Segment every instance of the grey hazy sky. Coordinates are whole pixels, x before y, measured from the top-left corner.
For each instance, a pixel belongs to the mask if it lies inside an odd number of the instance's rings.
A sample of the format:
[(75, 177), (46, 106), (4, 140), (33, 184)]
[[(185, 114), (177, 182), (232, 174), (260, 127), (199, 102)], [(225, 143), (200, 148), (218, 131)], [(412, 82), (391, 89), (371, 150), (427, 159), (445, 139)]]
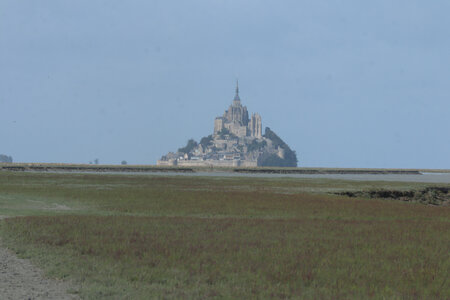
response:
[(12, 155), (16, 162), (63, 162), (86, 163), (99, 157), (101, 163), (120, 163), (123, 159), (134, 164), (154, 164), (159, 157), (184, 145), (190, 137), (198, 139), (213, 132), (213, 119), (224, 112), (234, 98), (235, 78), (239, 77), (242, 103), (252, 112), (261, 113), (264, 127), (269, 126), (296, 151), (301, 166), (364, 167), (450, 168), (450, 34), (450, 1), (385, 0), (373, 1), (349, 0), (272, 1), (260, 0), (125, 1), (67, 0), (1, 0), (0, 8), (0, 153)]

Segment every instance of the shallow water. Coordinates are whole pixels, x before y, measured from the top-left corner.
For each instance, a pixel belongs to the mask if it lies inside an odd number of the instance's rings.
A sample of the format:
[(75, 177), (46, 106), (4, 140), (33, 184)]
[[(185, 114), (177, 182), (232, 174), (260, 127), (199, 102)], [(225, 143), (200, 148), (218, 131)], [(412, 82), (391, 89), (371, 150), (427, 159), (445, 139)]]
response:
[(170, 176), (193, 176), (216, 177), (243, 177), (266, 178), (295, 178), (318, 179), (331, 179), (344, 180), (367, 181), (386, 181), (409, 182), (440, 183), (446, 183), (450, 184), (450, 173), (433, 173), (411, 174), (281, 174), (263, 173), (259, 174), (251, 173), (214, 172), (199, 172), (191, 173), (169, 172), (111, 172), (73, 171), (66, 172), (68, 171), (59, 172), (61, 171), (50, 171), (48, 172), (61, 173), (85, 173), (108, 174), (133, 175), (147, 175)]
[(439, 174), (430, 173), (418, 175), (402, 174), (254, 174), (238, 173), (216, 172), (199, 172), (197, 173), (189, 173), (185, 174), (173, 173), (159, 173), (162, 175), (201, 176), (211, 176), (234, 177), (246, 177), (269, 178), (300, 178), (323, 179), (355, 180), (358, 181), (391, 181), (414, 182), (437, 183), (450, 183), (450, 173), (437, 173)]

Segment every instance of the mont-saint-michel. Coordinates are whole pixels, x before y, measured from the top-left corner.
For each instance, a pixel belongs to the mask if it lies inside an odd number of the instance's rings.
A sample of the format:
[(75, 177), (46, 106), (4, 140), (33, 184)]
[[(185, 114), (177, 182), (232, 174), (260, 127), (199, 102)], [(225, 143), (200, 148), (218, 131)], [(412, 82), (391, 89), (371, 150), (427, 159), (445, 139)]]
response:
[(224, 112), (223, 116), (215, 118), (213, 134), (204, 137), (198, 142), (192, 139), (190, 139), (185, 147), (179, 148), (177, 152), (170, 152), (157, 161), (157, 165), (180, 166), (240, 167), (246, 167), (268, 166), (287, 167), (297, 167), (297, 157), (295, 152), (276, 134), (267, 126), (263, 134), (262, 128), (262, 117), (257, 113), (253, 113), (250, 117), (246, 106), (243, 106), (239, 95), (239, 86), (237, 85), (234, 99), (228, 109)]

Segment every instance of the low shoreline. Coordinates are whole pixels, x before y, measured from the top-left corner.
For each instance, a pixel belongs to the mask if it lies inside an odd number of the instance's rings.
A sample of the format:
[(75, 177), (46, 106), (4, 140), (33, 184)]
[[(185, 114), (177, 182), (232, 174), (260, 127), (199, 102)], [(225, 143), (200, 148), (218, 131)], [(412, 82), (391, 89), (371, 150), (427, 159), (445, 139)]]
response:
[(316, 168), (300, 167), (296, 168), (270, 167), (259, 167), (251, 168), (237, 167), (233, 168), (213, 167), (187, 167), (167, 166), (143, 165), (99, 165), (77, 164), (36, 163), (0, 163), (0, 171), (25, 171), (48, 172), (96, 172), (100, 173), (105, 172), (118, 172), (149, 173), (162, 172), (181, 173), (218, 172), (233, 173), (256, 174), (297, 174), (314, 175), (327, 174), (331, 175), (335, 174), (364, 175), (375, 174), (373, 175), (387, 174), (410, 175), (420, 175), (424, 173), (429, 173), (433, 174), (442, 173), (450, 173), (450, 170), (434, 169), (385, 169), (353, 168)]

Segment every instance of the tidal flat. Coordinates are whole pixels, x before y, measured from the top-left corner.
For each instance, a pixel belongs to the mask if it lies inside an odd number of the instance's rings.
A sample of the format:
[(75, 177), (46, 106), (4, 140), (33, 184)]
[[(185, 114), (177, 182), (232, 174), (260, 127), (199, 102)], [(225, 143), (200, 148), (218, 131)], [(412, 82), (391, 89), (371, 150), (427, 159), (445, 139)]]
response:
[[(228, 177), (100, 174), (22, 173), (2, 171), (0, 175), (0, 215), (9, 217), (0, 219), (0, 234), (3, 244), (45, 271), (48, 277), (74, 283), (73, 293), (84, 299), (149, 299), (247, 298), (346, 299), (350, 298), (397, 299), (450, 299), (450, 206), (446, 194), (423, 194), (437, 186), (445, 191), (450, 185), (412, 182), (350, 181), (337, 179)], [(394, 194), (408, 195), (410, 191), (415, 197), (389, 197)]]

